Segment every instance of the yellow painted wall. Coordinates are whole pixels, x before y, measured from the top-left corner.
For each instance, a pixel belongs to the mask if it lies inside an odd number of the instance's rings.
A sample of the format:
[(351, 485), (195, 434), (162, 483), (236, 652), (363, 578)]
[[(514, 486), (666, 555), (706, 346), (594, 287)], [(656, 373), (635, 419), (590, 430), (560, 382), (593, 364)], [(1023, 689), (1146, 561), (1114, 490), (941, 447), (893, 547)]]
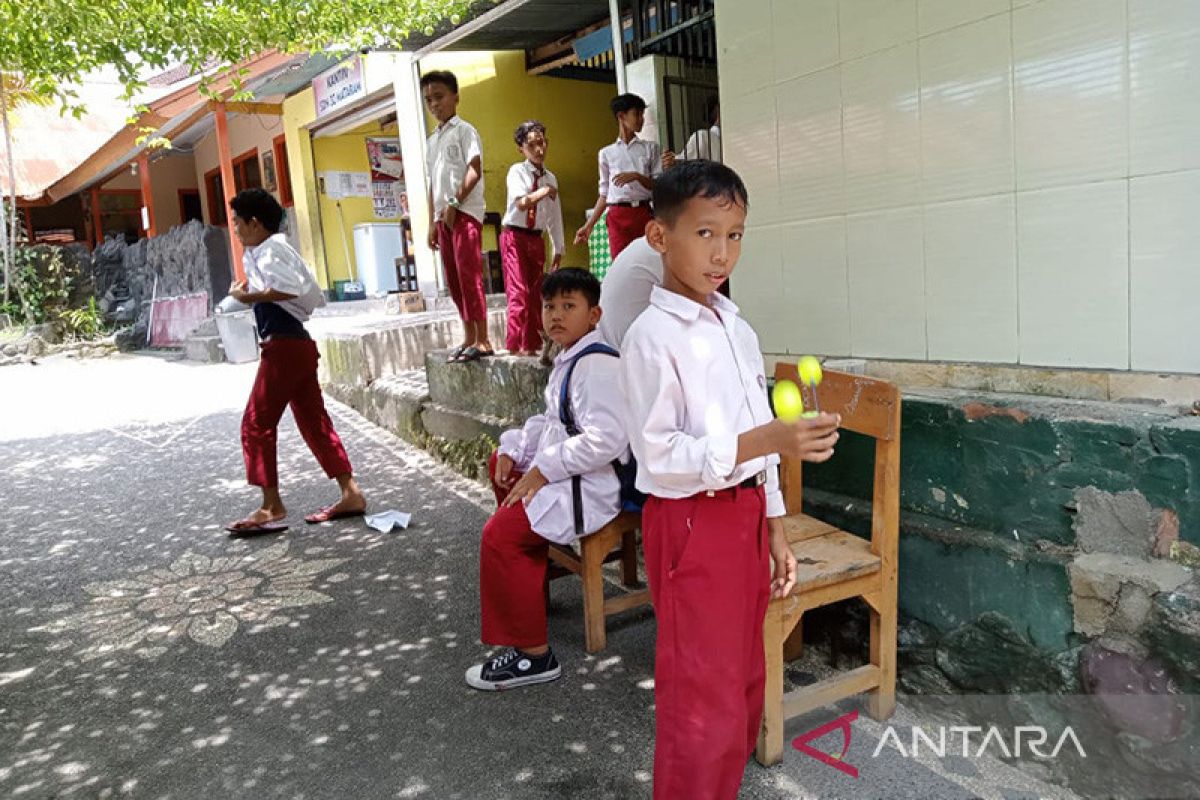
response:
[(369, 168), (365, 140), (369, 136), (396, 136), (395, 122), (386, 128), (376, 124), (368, 124), (341, 135), (313, 138), (305, 127), (316, 119), (312, 88), (308, 88), (285, 100), (283, 118), (289, 162), (301, 254), (313, 267), (319, 283), (329, 289), (334, 281), (348, 279), (352, 276), (348, 264), (355, 260), (353, 229), (355, 225), (366, 222), (387, 222), (375, 217), (371, 198), (342, 198), (340, 215), (338, 203), (319, 192), (318, 174), (328, 171), (368, 172)]
[(315, 119), (313, 91), (308, 88), (284, 100), (282, 121), (285, 131), (285, 139), (297, 227), (296, 236), (301, 254), (313, 268), (320, 284), (326, 288), (330, 287), (325, 250), (321, 233), (317, 183), (315, 175), (311, 135), (304, 127)]
[[(616, 93), (616, 85), (527, 75), (523, 51), (500, 51), (496, 52), (441, 52), (421, 60), (421, 73), (442, 69), (453, 70), (460, 84), (459, 115), (477, 128), (483, 141), (486, 210), (504, 213), (506, 202), (506, 178), (509, 167), (522, 158), (512, 138), (517, 125), (528, 119), (537, 119), (546, 125), (549, 144), (547, 166), (558, 178), (564, 218), (564, 231), (568, 248), (562, 264), (586, 267), (588, 263), (587, 247), (570, 244), (576, 229), (584, 222), (584, 213), (594, 205), (597, 195), (597, 150), (616, 139), (616, 124), (609, 109), (609, 102)], [(427, 129), (432, 131), (435, 121), (427, 117)], [(495, 247), (485, 240), (485, 248)]]
[[(607, 105), (616, 92), (613, 85), (527, 75), (523, 52), (438, 53), (422, 60), (422, 71), (453, 69), (460, 81), (461, 114), (480, 131), (484, 149), (485, 198), (488, 212), (503, 213), (506, 201), (505, 179), (510, 165), (522, 159), (512, 138), (515, 127), (528, 118), (537, 118), (547, 126), (550, 143), (548, 165), (559, 179), (568, 249), (564, 265), (587, 266), (587, 248), (571, 246), (571, 238), (596, 200), (596, 152), (616, 137), (616, 126)], [(343, 224), (338, 218), (336, 205), (317, 191), (317, 174), (329, 170), (366, 171), (368, 167), (364, 138), (373, 135), (396, 135), (394, 124), (389, 131), (368, 125), (344, 135), (312, 139), (305, 127), (316, 118), (311, 87), (285, 100), (283, 122), (286, 134), (301, 253), (314, 266), (319, 282), (328, 289), (332, 281), (350, 278), (344, 249), (354, 258), (353, 227), (360, 222), (375, 222), (370, 198), (347, 198), (342, 201)], [(411, 203), (424, 203), (425, 188), (409, 187)], [(490, 230), (485, 229), (483, 248), (496, 250), (497, 244)], [(347, 238), (343, 248), (343, 227)]]
[[(336, 201), (320, 193), (319, 198), (319, 210), (326, 262), (331, 280), (350, 278), (346, 257), (348, 251), (352, 264), (356, 258), (353, 236), (353, 228), (360, 223), (385, 223), (390, 220), (375, 217), (371, 197), (349, 197)], [(396, 136), (397, 129), (394, 123), (385, 128), (377, 124), (366, 125), (342, 135), (316, 138), (312, 140), (313, 154), (317, 174), (328, 171), (369, 172), (369, 167), (365, 139), (370, 136)], [(399, 218), (391, 218), (391, 222), (399, 225)]]

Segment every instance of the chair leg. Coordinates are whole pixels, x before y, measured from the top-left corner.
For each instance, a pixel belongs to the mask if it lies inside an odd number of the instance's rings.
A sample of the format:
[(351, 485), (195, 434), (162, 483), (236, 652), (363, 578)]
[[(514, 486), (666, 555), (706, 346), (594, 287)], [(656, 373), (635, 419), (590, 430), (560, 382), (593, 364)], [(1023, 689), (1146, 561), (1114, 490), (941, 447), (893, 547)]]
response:
[(764, 624), (764, 640), (766, 675), (763, 718), (755, 755), (761, 765), (770, 766), (782, 762), (784, 726), (783, 709), (784, 669), (783, 654), (784, 638), (782, 612), (782, 603), (773, 600), (769, 605)]
[(789, 662), (794, 661), (802, 657), (804, 651), (803, 644), (803, 619), (797, 621), (791, 633), (786, 637), (783, 648), (783, 659), (785, 664)]
[(870, 611), (870, 662), (880, 668), (880, 686), (867, 694), (867, 712), (874, 720), (883, 720), (892, 716), (896, 705), (895, 693), (897, 632), (897, 606), (894, 594), (881, 604), (881, 612)]
[(633, 587), (638, 585), (638, 568), (636, 531), (629, 531), (623, 534), (622, 549), (622, 561), (623, 583), (626, 587)]
[(585, 648), (588, 653), (598, 652), (606, 648), (606, 639), (603, 584), (602, 572), (603, 560), (606, 554), (601, 547), (589, 546), (586, 540), (582, 546), (582, 563), (581, 576), (583, 587), (583, 596), (585, 627)]

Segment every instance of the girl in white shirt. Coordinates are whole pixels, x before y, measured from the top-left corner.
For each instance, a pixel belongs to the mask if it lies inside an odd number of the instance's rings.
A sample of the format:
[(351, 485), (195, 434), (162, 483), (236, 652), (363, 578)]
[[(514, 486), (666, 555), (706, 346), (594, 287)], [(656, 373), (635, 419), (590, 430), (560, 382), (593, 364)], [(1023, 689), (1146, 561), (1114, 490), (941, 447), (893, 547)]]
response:
[(541, 290), (546, 258), (543, 234), (549, 234), (553, 250), (551, 270), (559, 268), (565, 250), (561, 207), (556, 176), (544, 166), (548, 146), (545, 127), (537, 120), (528, 120), (515, 129), (514, 139), (525, 160), (510, 166), (507, 178), (507, 209), (504, 216), (500, 242), (508, 309), (506, 346), (510, 353), (525, 356), (535, 356), (542, 346), (541, 327)]

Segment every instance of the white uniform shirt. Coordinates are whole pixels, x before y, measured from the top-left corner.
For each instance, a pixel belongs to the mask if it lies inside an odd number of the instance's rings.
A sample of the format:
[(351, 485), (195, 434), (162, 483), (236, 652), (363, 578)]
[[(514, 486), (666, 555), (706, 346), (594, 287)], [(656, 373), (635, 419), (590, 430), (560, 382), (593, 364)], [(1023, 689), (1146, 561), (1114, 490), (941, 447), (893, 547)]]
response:
[(585, 356), (576, 365), (570, 384), (571, 408), (581, 435), (570, 437), (559, 418), (559, 400), (562, 383), (570, 360), (589, 344), (601, 341), (599, 334), (593, 330), (567, 350), (557, 356), (545, 392), (546, 412), (529, 418), (522, 428), (504, 432), (500, 437), (499, 452), (512, 458), (517, 469), (525, 472), (536, 465), (549, 482), (524, 505), (533, 530), (551, 542), (568, 543), (576, 541), (571, 476), (582, 475), (581, 485), (584, 531), (593, 533), (615, 517), (620, 509), (619, 482), (611, 463), (615, 459), (626, 460), (628, 440), (622, 418), (623, 403), (619, 388), (620, 359), (600, 353)]
[(685, 146), (683, 158), (689, 160), (700, 159), (718, 161), (722, 161), (721, 131), (717, 124), (708, 129), (695, 131), (689, 138)]
[(661, 286), (663, 282), (663, 266), (661, 255), (651, 247), (644, 236), (630, 243), (612, 263), (602, 282), (602, 287), (600, 304), (603, 311), (598, 328), (605, 342), (620, 350), (626, 333), (633, 322), (649, 305), (651, 292), (655, 286)]
[(469, 163), (476, 157), (481, 158), (481, 176), (477, 184), (461, 203), (459, 211), (481, 222), (485, 214), (484, 185), (482, 174), (482, 143), (477, 130), (470, 124), (455, 115), (435, 129), (428, 139), (426, 157), (431, 184), (435, 217), (439, 217), (462, 186)]
[(662, 173), (661, 149), (658, 144), (635, 136), (628, 144), (619, 139), (599, 151), (599, 183), (598, 192), (608, 203), (629, 202), (648, 202), (653, 193), (636, 181), (619, 187), (612, 183), (612, 178), (623, 172), (635, 172), (651, 177), (656, 177)]
[[(526, 228), (527, 212), (517, 207), (518, 200), (548, 185), (558, 188), (556, 177), (547, 169), (537, 179), (537, 190), (533, 186), (536, 170), (529, 161), (525, 160), (510, 167), (507, 177), (507, 209), (502, 221), (503, 225)], [(549, 232), (555, 256), (563, 254), (565, 250), (561, 203), (557, 196), (553, 198), (546, 197), (537, 204), (536, 219), (533, 230)]]
[(662, 498), (684, 498), (708, 490), (731, 487), (765, 469), (766, 473), (766, 516), (783, 516), (785, 508), (778, 480), (778, 455), (755, 458), (741, 464), (735, 464), (739, 435), (774, 419), (767, 400), (764, 364), (755, 332), (737, 313), (737, 306), (719, 293), (711, 296), (716, 311), (658, 286), (651, 293), (651, 305), (635, 321), (624, 338), (621, 361), (622, 390), (627, 399), (627, 420), (631, 449), (638, 462), (637, 489)]
[(325, 305), (325, 298), (313, 274), (301, 255), (289, 244), (284, 233), (276, 233), (257, 246), (243, 248), (243, 266), (250, 291), (257, 293), (273, 289), (282, 293), (294, 295), (293, 299), (274, 302), (301, 322), (305, 322), (310, 318), (312, 311)]

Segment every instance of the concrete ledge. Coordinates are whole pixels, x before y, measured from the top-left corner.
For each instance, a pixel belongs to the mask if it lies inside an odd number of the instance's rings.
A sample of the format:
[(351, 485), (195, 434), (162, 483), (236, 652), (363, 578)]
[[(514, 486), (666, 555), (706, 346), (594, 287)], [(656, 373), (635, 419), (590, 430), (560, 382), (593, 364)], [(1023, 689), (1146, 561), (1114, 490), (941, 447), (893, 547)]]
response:
[(466, 441), (485, 436), (497, 443), (502, 432), (519, 424), (502, 418), (479, 414), (471, 414), (458, 410), (448, 408), (433, 402), (427, 402), (422, 406), (421, 420), (425, 430), (429, 435), (449, 440)]
[(542, 366), (536, 358), (502, 355), (494, 356), (470, 363), (446, 364), (447, 350), (426, 353), (425, 368), (431, 398), (436, 403), (446, 408), (474, 414), (523, 421), (533, 415), (542, 413), (545, 407), (544, 392), (550, 369)]
[[(457, 317), (446, 315), (436, 319), (423, 314), (421, 319), (406, 320), (403, 316), (393, 316), (369, 326), (347, 331), (314, 331), (321, 357), (319, 378), (323, 384), (334, 383), (368, 386), (378, 379), (424, 367), (426, 355), (431, 351), (450, 348), (461, 339), (461, 323)], [(504, 342), (507, 313), (502, 309), (491, 309), (488, 314), (489, 334), (493, 341)]]
[[(922, 388), (904, 394), (901, 441), (901, 507), (1011, 540), (1073, 546), (1076, 539), (1078, 492), (1090, 486), (1107, 493), (1138, 492), (1155, 511), (1171, 510), (1180, 520), (1180, 539), (1200, 543), (1200, 417), (1181, 416), (1170, 407)], [(858, 497), (869, 497), (873, 448), (868, 440), (846, 431), (839, 442), (837, 455), (829, 463), (804, 467), (805, 485)]]
[(226, 360), (224, 351), (219, 336), (203, 336), (193, 335), (184, 341), (184, 351), (186, 360), (204, 363), (222, 363)]
[[(1053, 368), (995, 364), (914, 362), (867, 359), (865, 363), (865, 374), (890, 380), (904, 389), (929, 388), (948, 388), (992, 392), (1020, 393), (1079, 399), (1120, 402), (1148, 402), (1189, 408), (1200, 399), (1200, 376), (1185, 374)], [(797, 355), (765, 354), (769, 375), (777, 361), (797, 359)]]

